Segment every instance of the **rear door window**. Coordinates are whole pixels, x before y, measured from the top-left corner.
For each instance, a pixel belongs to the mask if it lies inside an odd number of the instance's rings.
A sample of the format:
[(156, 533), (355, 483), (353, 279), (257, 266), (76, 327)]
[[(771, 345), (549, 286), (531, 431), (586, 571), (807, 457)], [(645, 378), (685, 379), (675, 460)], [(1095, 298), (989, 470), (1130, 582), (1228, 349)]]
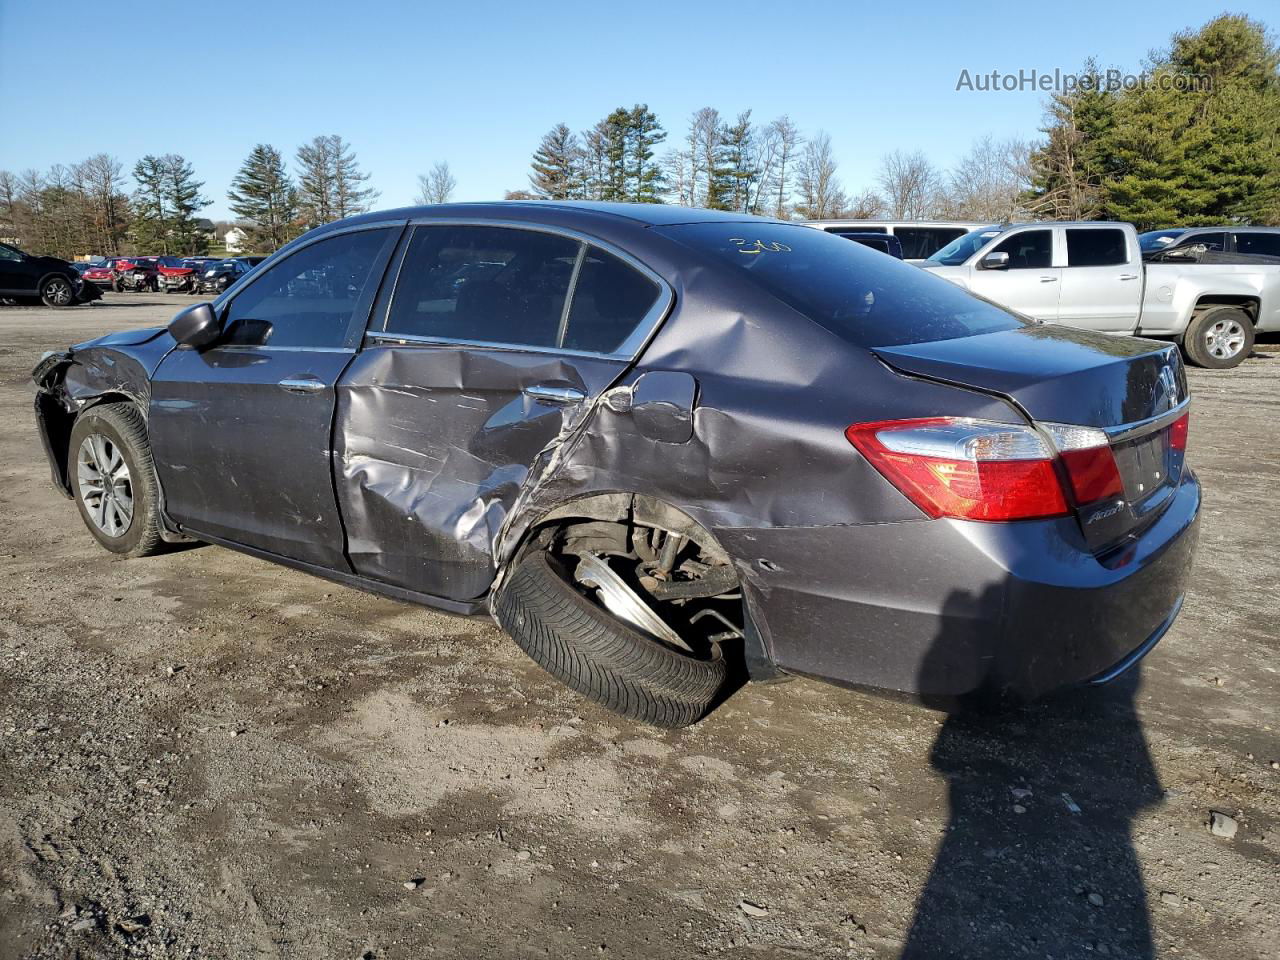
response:
[(1183, 238), (1175, 245), (1181, 247), (1203, 245), (1208, 251), (1221, 252), (1226, 249), (1226, 234), (1222, 232), (1217, 233), (1195, 234)]
[(386, 332), (430, 339), (540, 347), (554, 347), (559, 337), (570, 285), (581, 244), (576, 240), (545, 232), (497, 226), (417, 226), (406, 252), (384, 328)]
[(1280, 257), (1280, 233), (1254, 232), (1236, 232), (1235, 237), (1237, 253), (1248, 255), (1258, 255), (1274, 257)]
[(1067, 266), (1075, 267), (1106, 266), (1128, 263), (1127, 248), (1124, 230), (1104, 228), (1067, 228), (1066, 233), (1067, 251), (1068, 255)]
[(704, 222), (657, 228), (662, 234), (732, 269), (726, 279), (740, 278), (850, 342), (866, 348), (943, 340), (1018, 328), (1027, 324), (1009, 311), (972, 296), (954, 284), (920, 268), (812, 228), (764, 222)]
[(1009, 255), (1008, 269), (1046, 269), (1052, 266), (1052, 230), (1045, 229), (1022, 231), (1014, 234), (999, 243), (991, 252), (1003, 252)]

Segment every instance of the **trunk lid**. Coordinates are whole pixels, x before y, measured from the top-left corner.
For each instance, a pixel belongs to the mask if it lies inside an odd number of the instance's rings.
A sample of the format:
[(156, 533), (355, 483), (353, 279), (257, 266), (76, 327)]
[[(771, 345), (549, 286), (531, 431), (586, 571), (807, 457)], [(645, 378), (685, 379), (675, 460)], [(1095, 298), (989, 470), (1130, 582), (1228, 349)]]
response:
[(1063, 326), (1046, 324), (969, 337), (873, 349), (880, 359), (898, 372), (995, 394), (1012, 402), (1034, 421), (1102, 428), (1107, 434), (1124, 489), (1122, 497), (1075, 508), (1088, 544), (1101, 551), (1146, 525), (1167, 504), (1182, 477), (1184, 454), (1171, 439), (1171, 423), (1185, 412), (1188, 395), (1185, 373), (1176, 346), (1168, 343), (1109, 335)]

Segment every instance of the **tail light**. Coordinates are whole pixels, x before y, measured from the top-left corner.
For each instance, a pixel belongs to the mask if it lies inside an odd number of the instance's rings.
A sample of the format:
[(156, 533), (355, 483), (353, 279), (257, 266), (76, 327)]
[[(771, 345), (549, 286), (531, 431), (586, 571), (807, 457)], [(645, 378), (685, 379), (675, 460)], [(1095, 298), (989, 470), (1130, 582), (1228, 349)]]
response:
[(1171, 449), (1178, 452), (1186, 452), (1189, 427), (1189, 413), (1185, 413), (1171, 425), (1169, 439)]
[(929, 516), (988, 521), (1003, 521), (1067, 515), (1069, 508), (1053, 465), (1053, 454), (1037, 431), (1027, 426), (946, 417), (909, 420), (884, 421), (854, 425), (845, 430), (848, 439), (874, 467)]

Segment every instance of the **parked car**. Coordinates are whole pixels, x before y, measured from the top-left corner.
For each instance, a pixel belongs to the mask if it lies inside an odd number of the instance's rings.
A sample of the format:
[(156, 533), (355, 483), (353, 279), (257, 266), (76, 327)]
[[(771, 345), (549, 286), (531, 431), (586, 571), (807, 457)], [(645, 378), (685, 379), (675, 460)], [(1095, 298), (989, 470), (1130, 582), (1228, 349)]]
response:
[(138, 292), (154, 291), (158, 289), (159, 264), (160, 258), (153, 256), (124, 257), (115, 264), (114, 272), (113, 289), (117, 292), (127, 291)]
[(209, 262), (211, 258), (192, 258), (158, 257), (156, 284), (158, 292), (177, 293), (196, 293), (201, 273), (205, 264)]
[(248, 273), (266, 258), (262, 257), (235, 257), (207, 264), (201, 274), (199, 282), (199, 292), (219, 294)]
[(977, 223), (938, 221), (889, 221), (844, 219), (808, 221), (806, 225), (831, 233), (842, 235), (849, 233), (877, 233), (895, 236), (901, 244), (904, 259), (914, 262), (923, 260), (952, 241), (982, 225)]
[(1186, 228), (1149, 231), (1139, 234), (1139, 243), (1144, 259), (1168, 259), (1168, 255), (1179, 256), (1173, 251), (1187, 251), (1194, 247), (1202, 247), (1202, 252), (1242, 256), (1280, 258), (1280, 228), (1225, 226), (1220, 227)]
[(843, 238), (863, 245), (899, 259), (903, 259), (903, 249), (901, 241), (895, 236), (890, 234), (871, 232), (867, 233), (853, 232), (843, 232), (836, 234)]
[(101, 294), (90, 285), (85, 283), (78, 272), (70, 262), (54, 257), (30, 255), (9, 244), (0, 243), (0, 298), (18, 300), (38, 300), (51, 307), (66, 307), (98, 298)]
[(1226, 369), (1238, 365), (1252, 350), (1256, 332), (1280, 330), (1280, 259), (1223, 252), (1203, 259), (1190, 246), (1161, 255), (1158, 262), (1144, 262), (1137, 235), (1131, 224), (1111, 222), (1014, 224), (977, 230), (947, 245), (921, 266), (981, 295), (1037, 319), (1113, 333), (1173, 338), (1182, 346), (1189, 361), (1201, 366)]
[(120, 258), (109, 258), (100, 262), (89, 264), (82, 274), (83, 280), (101, 289), (112, 288), (115, 277), (115, 265)]
[[(120, 333), (48, 355), (35, 370), (37, 417), (56, 486), (74, 500), (91, 534), (112, 553), (139, 557), (185, 537), (230, 547), (351, 585), (460, 614), (489, 614), (545, 669), (585, 695), (629, 716), (672, 727), (697, 720), (744, 672), (757, 679), (787, 671), (939, 698), (1023, 696), (1115, 678), (1148, 652), (1175, 619), (1188, 582), (1201, 490), (1185, 459), (1189, 397), (1175, 346), (1028, 321), (913, 266), (800, 224), (660, 205), (546, 203), (432, 206), (352, 217), (308, 232), (218, 299), (186, 308), (165, 328)], [(458, 268), (479, 261), (503, 267), (458, 285)]]

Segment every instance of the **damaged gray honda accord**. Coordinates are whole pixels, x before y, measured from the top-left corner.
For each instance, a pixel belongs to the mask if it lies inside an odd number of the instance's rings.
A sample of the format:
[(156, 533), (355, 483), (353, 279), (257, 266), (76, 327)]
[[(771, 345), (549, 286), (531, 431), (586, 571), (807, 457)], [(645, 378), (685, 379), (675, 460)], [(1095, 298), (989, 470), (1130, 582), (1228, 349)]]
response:
[(1200, 489), (1185, 461), (1188, 395), (1176, 346), (1030, 322), (918, 269), (838, 237), (786, 222), (666, 206), (519, 202), (413, 208), (353, 217), (306, 233), (212, 302), (185, 309), (164, 329), (115, 334), (47, 356), (35, 370), (37, 418), (56, 482), (106, 549), (136, 558), (184, 538), (220, 544), (368, 590), (462, 614), (489, 614), (548, 672), (603, 705), (646, 722), (677, 727), (697, 720), (740, 679), (794, 673), (942, 699), (995, 694), (1024, 698), (1118, 675), (1152, 648), (1178, 614), (1194, 547)]

